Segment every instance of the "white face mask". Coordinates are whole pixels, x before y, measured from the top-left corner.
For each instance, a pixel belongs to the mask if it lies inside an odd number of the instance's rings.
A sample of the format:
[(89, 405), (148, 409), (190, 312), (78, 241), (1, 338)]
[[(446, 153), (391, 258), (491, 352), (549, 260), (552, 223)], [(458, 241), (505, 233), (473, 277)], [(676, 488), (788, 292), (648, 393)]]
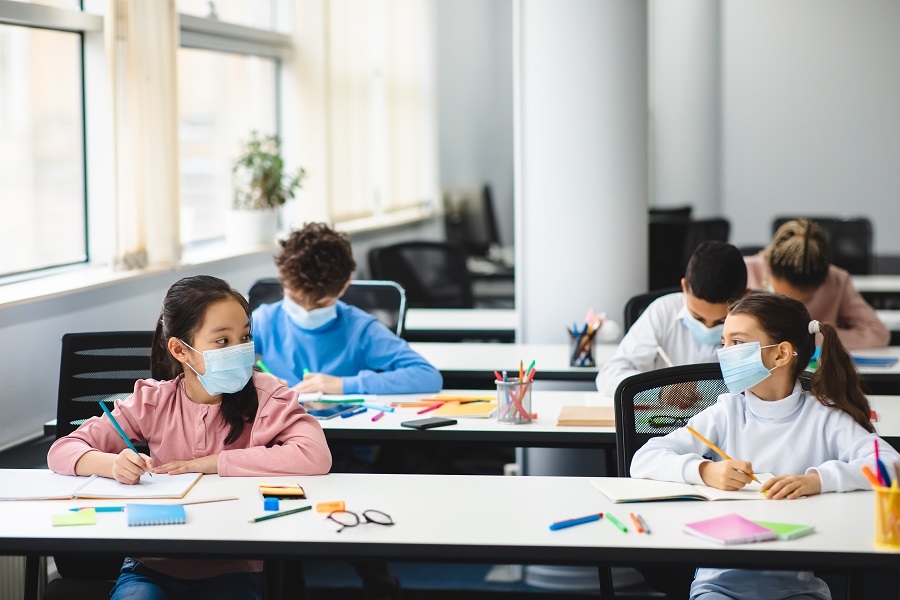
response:
[(337, 318), (337, 307), (336, 303), (325, 307), (307, 310), (286, 296), (285, 297), (282, 306), (292, 321), (300, 328), (306, 330), (315, 330), (329, 323)]
[[(184, 363), (198, 375), (199, 380), (209, 395), (216, 396), (225, 393), (236, 393), (244, 388), (252, 376), (252, 369), (255, 358), (255, 346), (253, 341), (225, 348), (202, 351), (206, 372), (202, 375), (189, 364)], [(200, 352), (182, 340), (185, 346), (196, 352)]]
[(755, 386), (768, 378), (777, 367), (769, 369), (764, 365), (761, 355), (761, 349), (777, 346), (779, 344), (772, 344), (762, 347), (759, 342), (747, 342), (749, 343), (738, 344), (717, 350), (721, 370), (724, 382), (729, 391), (733, 394), (741, 393)]

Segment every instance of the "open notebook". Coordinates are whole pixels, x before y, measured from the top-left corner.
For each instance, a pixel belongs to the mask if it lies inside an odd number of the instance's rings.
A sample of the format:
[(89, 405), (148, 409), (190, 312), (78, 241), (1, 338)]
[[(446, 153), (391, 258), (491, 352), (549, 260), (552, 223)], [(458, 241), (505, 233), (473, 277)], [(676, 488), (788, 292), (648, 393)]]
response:
[(108, 478), (95, 476), (85, 477), (60, 475), (49, 470), (37, 469), (2, 469), (0, 473), (0, 500), (45, 500), (82, 498), (105, 499), (133, 499), (142, 498), (173, 499), (182, 498), (203, 474), (191, 473), (177, 475), (155, 474), (151, 477), (145, 473), (138, 484), (127, 485)]
[[(759, 493), (760, 483), (752, 482), (739, 491), (725, 491), (703, 485), (628, 478), (605, 478), (595, 479), (590, 482), (613, 502), (618, 503), (678, 499), (719, 500), (755, 500), (764, 499), (763, 495)], [(773, 475), (766, 473), (755, 473), (756, 477), (763, 483)]]

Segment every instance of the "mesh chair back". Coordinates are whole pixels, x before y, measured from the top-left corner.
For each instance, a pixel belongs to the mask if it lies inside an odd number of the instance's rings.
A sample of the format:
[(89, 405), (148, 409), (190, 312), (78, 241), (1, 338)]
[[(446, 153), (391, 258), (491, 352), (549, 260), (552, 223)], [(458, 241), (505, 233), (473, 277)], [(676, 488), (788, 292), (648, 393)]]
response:
[(666, 434), (685, 424), (689, 418), (715, 403), (719, 395), (727, 392), (718, 363), (678, 366), (634, 375), (624, 380), (617, 388), (614, 399), (616, 424), (618, 476), (628, 477), (634, 453), (651, 438)]
[(371, 249), (368, 256), (372, 275), (378, 279), (396, 281), (405, 289), (408, 306), (419, 308), (473, 308), (474, 302), (471, 279), (466, 263), (466, 255), (461, 248), (447, 243), (418, 241)]
[(479, 187), (463, 188), (452, 188), (444, 190), (443, 195), (445, 233), (447, 241), (461, 247), (469, 254), (475, 256), (485, 256), (491, 245), (499, 245), (499, 234), (493, 206), (491, 189), (488, 184)]
[(801, 218), (807, 218), (813, 220), (823, 228), (830, 247), (833, 264), (846, 270), (852, 274), (868, 274), (872, 273), (873, 251), (873, 228), (870, 220), (862, 217), (779, 217), (773, 220), (772, 229), (773, 235), (780, 226), (789, 220)]
[(251, 312), (263, 304), (268, 304), (276, 302), (283, 298), (283, 289), (278, 279), (274, 278), (265, 278), (257, 280), (253, 283), (248, 291), (248, 302)]
[(153, 331), (126, 331), (120, 332), (70, 333), (62, 338), (56, 433), (57, 438), (67, 435), (76, 429), (83, 421), (92, 416), (98, 416), (103, 413), (98, 403), (101, 399), (111, 408), (115, 400), (127, 398), (133, 391), (136, 380), (150, 378), (150, 351)]
[(376, 317), (382, 323), (397, 335), (401, 337), (405, 324), (406, 298), (405, 289), (394, 281), (372, 280), (353, 280), (341, 299), (346, 303), (357, 307)]
[(673, 293), (677, 293), (682, 291), (681, 287), (671, 287), (657, 290), (634, 296), (626, 303), (624, 311), (624, 322), (625, 332), (627, 333), (635, 322), (653, 301), (663, 296)]

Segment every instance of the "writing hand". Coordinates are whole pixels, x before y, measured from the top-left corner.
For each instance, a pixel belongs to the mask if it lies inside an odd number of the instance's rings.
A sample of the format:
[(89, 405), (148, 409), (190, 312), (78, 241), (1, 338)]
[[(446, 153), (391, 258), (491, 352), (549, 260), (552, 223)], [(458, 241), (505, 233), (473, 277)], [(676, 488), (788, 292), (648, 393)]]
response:
[(784, 475), (773, 477), (765, 482), (759, 490), (766, 494), (766, 498), (771, 500), (788, 499), (794, 499), (821, 493), (821, 479), (817, 473), (802, 475)]
[(211, 455), (186, 461), (172, 461), (159, 466), (152, 471), (155, 473), (167, 473), (173, 475), (187, 473), (202, 473), (213, 474), (217, 473), (218, 461), (218, 453)]
[(132, 485), (138, 483), (142, 475), (146, 472), (152, 469), (152, 460), (149, 456), (142, 454), (138, 454), (131, 450), (126, 448), (117, 455), (113, 461), (112, 468), (112, 476), (115, 480), (125, 484)]
[(702, 480), (708, 486), (728, 491), (739, 490), (752, 480), (748, 474), (752, 472), (752, 466), (750, 462), (739, 460), (726, 460), (713, 463), (709, 461), (701, 463), (699, 471)]
[(343, 379), (339, 377), (327, 375), (320, 373), (307, 373), (302, 381), (292, 388), (299, 393), (321, 392), (328, 394), (343, 394)]

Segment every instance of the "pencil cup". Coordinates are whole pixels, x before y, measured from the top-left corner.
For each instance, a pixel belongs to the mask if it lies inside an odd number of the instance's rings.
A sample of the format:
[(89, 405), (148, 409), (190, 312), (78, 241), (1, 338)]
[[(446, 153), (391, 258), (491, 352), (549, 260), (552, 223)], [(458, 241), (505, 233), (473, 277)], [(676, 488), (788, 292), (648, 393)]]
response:
[(875, 493), (875, 542), (876, 546), (894, 550), (900, 550), (900, 488), (891, 488), (879, 486), (872, 486)]
[(532, 382), (520, 384), (518, 378), (512, 378), (505, 381), (496, 381), (497, 391), (498, 423), (525, 424), (532, 422), (532, 408), (531, 394)]
[(594, 355), (593, 335), (589, 334), (581, 335), (573, 335), (570, 331), (569, 342), (569, 350), (570, 366), (577, 367), (593, 367), (596, 365)]

